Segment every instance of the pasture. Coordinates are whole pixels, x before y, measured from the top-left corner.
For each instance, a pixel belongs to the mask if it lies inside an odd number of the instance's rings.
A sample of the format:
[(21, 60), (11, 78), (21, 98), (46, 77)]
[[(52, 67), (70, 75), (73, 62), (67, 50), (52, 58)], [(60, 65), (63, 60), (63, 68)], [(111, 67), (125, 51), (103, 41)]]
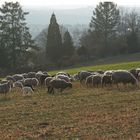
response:
[[(138, 87), (130, 85), (124, 86), (120, 86), (118, 89), (114, 84), (112, 87), (96, 88), (87, 88), (84, 84), (83, 86), (78, 82), (73, 82), (73, 88), (71, 89), (65, 90), (61, 93), (58, 92), (53, 95), (52, 94), (48, 94), (45, 86), (40, 86), (35, 88), (35, 92), (30, 96), (23, 96), (20, 90), (11, 89), (13, 90), (6, 95), (0, 95), (0, 139), (5, 140), (40, 140), (61, 139), (84, 140), (86, 139), (91, 140), (95, 139), (100, 140), (110, 140), (115, 139), (117, 140), (140, 139), (140, 82)], [(71, 74), (75, 73), (81, 70), (95, 70), (124, 69), (128, 69), (133, 68), (140, 67), (140, 62), (119, 63), (117, 64), (102, 65), (82, 67), (65, 70)], [(52, 74), (56, 73), (58, 71), (53, 71), (49, 73)]]

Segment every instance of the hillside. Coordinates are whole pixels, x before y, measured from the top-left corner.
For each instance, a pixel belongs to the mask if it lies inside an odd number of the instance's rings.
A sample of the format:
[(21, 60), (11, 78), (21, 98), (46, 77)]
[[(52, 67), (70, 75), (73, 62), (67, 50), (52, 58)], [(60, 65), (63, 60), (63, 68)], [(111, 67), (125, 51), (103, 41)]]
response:
[(103, 59), (96, 60), (92, 62), (88, 62), (84, 64), (73, 66), (72, 68), (57, 70), (49, 72), (51, 73), (56, 73), (58, 71), (64, 71), (68, 72), (72, 74), (79, 72), (77, 71), (86, 70), (106, 70), (125, 69), (129, 69), (136, 68), (140, 67), (140, 53), (136, 53), (134, 54), (114, 56), (116, 57), (110, 57)]

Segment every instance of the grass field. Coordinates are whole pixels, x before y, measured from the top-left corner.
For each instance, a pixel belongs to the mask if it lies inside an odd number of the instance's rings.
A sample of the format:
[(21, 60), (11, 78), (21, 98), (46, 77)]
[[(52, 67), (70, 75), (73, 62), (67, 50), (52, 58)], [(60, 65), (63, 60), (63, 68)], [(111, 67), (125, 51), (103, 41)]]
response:
[(87, 89), (86, 87), (80, 85), (79, 82), (75, 82), (72, 89), (67, 90), (62, 93), (56, 93), (55, 95), (51, 95), (47, 94), (46, 89), (42, 88), (37, 89), (35, 93), (31, 96), (22, 96), (20, 92), (16, 92), (14, 91), (5, 98), (2, 94), (0, 97), (0, 139), (3, 140), (34, 140), (65, 139), (76, 140), (95, 139), (100, 140), (113, 139), (120, 140), (124, 139), (127, 140), (131, 140), (140, 139), (140, 89), (131, 86), (124, 88), (117, 89), (116, 87), (100, 88), (91, 88)]
[[(14, 90), (5, 97), (4, 95), (0, 95), (0, 140), (43, 140), (58, 139), (81, 140), (110, 140), (114, 139), (119, 140), (133, 140), (140, 139), (140, 87), (134, 87), (130, 85), (126, 87), (120, 87), (118, 90), (115, 86), (104, 88), (86, 88), (85, 86), (81, 86), (79, 82), (73, 82), (73, 89), (66, 90), (62, 93), (57, 93), (53, 95), (48, 94), (45, 87), (40, 87), (36, 89), (34, 94), (30, 96), (22, 96), (20, 91), (16, 91)], [(72, 74), (77, 72), (81, 70), (93, 70), (122, 69), (128, 69), (138, 67), (140, 67), (140, 61), (136, 62), (122, 63), (113, 64), (82, 67), (64, 70)], [(52, 74), (58, 71), (55, 71), (51, 72)]]
[[(82, 67), (84, 66), (80, 67), (74, 68), (62, 70), (63, 71), (69, 72), (71, 74), (77, 73), (78, 71), (85, 70), (109, 70), (122, 69), (126, 69), (139, 68), (140, 66), (140, 61), (135, 61), (133, 62), (127, 62), (117, 63), (111, 64), (97, 65), (86, 66)], [(61, 70), (55, 70), (57, 71), (52, 71), (49, 73), (53, 74)]]

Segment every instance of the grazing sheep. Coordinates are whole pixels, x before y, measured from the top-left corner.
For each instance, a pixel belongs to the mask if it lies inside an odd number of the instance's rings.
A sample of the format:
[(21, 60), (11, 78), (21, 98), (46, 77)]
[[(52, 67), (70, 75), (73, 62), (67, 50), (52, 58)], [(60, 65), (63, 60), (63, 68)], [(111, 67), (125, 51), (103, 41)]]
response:
[(47, 77), (45, 80), (45, 84), (48, 88), (50, 85), (50, 81), (54, 78), (52, 77)]
[(34, 72), (31, 72), (27, 73), (27, 78), (35, 78), (36, 73)]
[(112, 75), (112, 73), (116, 70), (108, 70), (104, 72), (104, 75)]
[(22, 75), (25, 79), (28, 78), (28, 74), (27, 73), (23, 73)]
[(136, 78), (135, 78), (133, 74), (125, 70), (118, 70), (114, 72), (113, 72), (112, 76), (112, 80), (114, 84), (118, 85), (117, 86), (117, 88), (119, 83), (123, 83), (124, 85), (130, 83), (134, 85), (139, 83), (138, 82)]
[(79, 73), (78, 71), (78, 76), (80, 80), (81, 85), (84, 79), (85, 81), (87, 77), (91, 75), (92, 75), (92, 73), (87, 71), (80, 71)]
[(34, 92), (31, 87), (27, 86), (25, 86), (22, 88), (22, 92), (24, 95), (30, 93), (34, 93)]
[(72, 88), (72, 83), (70, 82), (66, 82), (65, 80), (59, 79), (53, 79), (50, 81), (50, 85), (48, 91), (50, 92), (48, 93), (53, 93), (54, 95), (54, 89), (60, 89), (61, 92), (65, 89), (69, 87)]
[(112, 83), (112, 76), (110, 75), (103, 75), (101, 80), (102, 86), (102, 87), (107, 85), (111, 85)]
[(70, 74), (62, 71), (60, 72), (59, 72), (55, 75), (65, 75), (69, 77), (70, 77)]
[(13, 77), (9, 75), (9, 76), (6, 77), (6, 78), (7, 81), (12, 80), (10, 81), (16, 82), (16, 79)]
[(45, 81), (45, 80), (47, 77), (51, 77), (50, 76), (43, 74), (42, 76), (41, 74), (39, 81), (40, 85), (43, 85)]
[(13, 86), (19, 88), (21, 88), (22, 90), (23, 85), (20, 81), (16, 81), (16, 83), (15, 81)]
[(62, 79), (66, 81), (66, 82), (70, 82), (72, 80), (66, 75), (61, 75), (63, 74), (59, 75), (56, 75), (56, 79)]
[(37, 79), (38, 78), (28, 78), (24, 80), (24, 85), (29, 84), (27, 85), (31, 85), (35, 87), (36, 86), (38, 86), (39, 82)]
[(100, 74), (96, 75), (93, 75), (92, 82), (92, 83), (94, 87), (97, 86), (97, 88), (100, 84), (101, 86), (102, 75), (98, 75)]
[(75, 81), (76, 81), (80, 80), (77, 72), (76, 74), (75, 74), (72, 76), (74, 80)]
[(91, 75), (87, 77), (85, 83), (85, 84), (87, 87), (92, 86), (93, 80), (93, 76), (95, 75)]
[(11, 84), (9, 80), (7, 83), (0, 84), (0, 93), (6, 94), (7, 93), (11, 90)]
[(24, 79), (24, 77), (23, 76), (19, 74), (15, 74), (14, 76), (13, 74), (13, 77), (16, 81)]

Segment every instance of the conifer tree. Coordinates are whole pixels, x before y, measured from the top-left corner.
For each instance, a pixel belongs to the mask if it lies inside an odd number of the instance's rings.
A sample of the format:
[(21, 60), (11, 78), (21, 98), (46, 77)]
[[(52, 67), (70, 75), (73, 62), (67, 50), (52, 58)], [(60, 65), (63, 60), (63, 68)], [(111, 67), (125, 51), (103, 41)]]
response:
[(74, 48), (72, 38), (68, 30), (64, 33), (63, 42), (63, 50), (64, 56), (69, 56), (69, 57), (73, 55), (74, 51)]
[(58, 23), (57, 22), (55, 14), (53, 13), (51, 17), (50, 22), (48, 29), (47, 39), (46, 50), (46, 55), (52, 62), (57, 63), (58, 61), (62, 56), (62, 40), (60, 32)]
[(25, 17), (28, 13), (23, 11), (22, 8), (18, 2), (5, 2), (0, 9), (0, 50), (2, 51), (3, 55), (3, 60), (7, 61), (9, 63), (7, 63), (9, 67), (14, 67), (19, 66), (18, 64), (24, 65), (22, 64), (27, 61), (26, 58), (27, 58), (26, 56), (28, 52), (27, 51), (28, 48), (34, 47), (34, 42), (31, 38), (31, 33), (30, 35), (29, 29), (25, 21), (26, 20)]

